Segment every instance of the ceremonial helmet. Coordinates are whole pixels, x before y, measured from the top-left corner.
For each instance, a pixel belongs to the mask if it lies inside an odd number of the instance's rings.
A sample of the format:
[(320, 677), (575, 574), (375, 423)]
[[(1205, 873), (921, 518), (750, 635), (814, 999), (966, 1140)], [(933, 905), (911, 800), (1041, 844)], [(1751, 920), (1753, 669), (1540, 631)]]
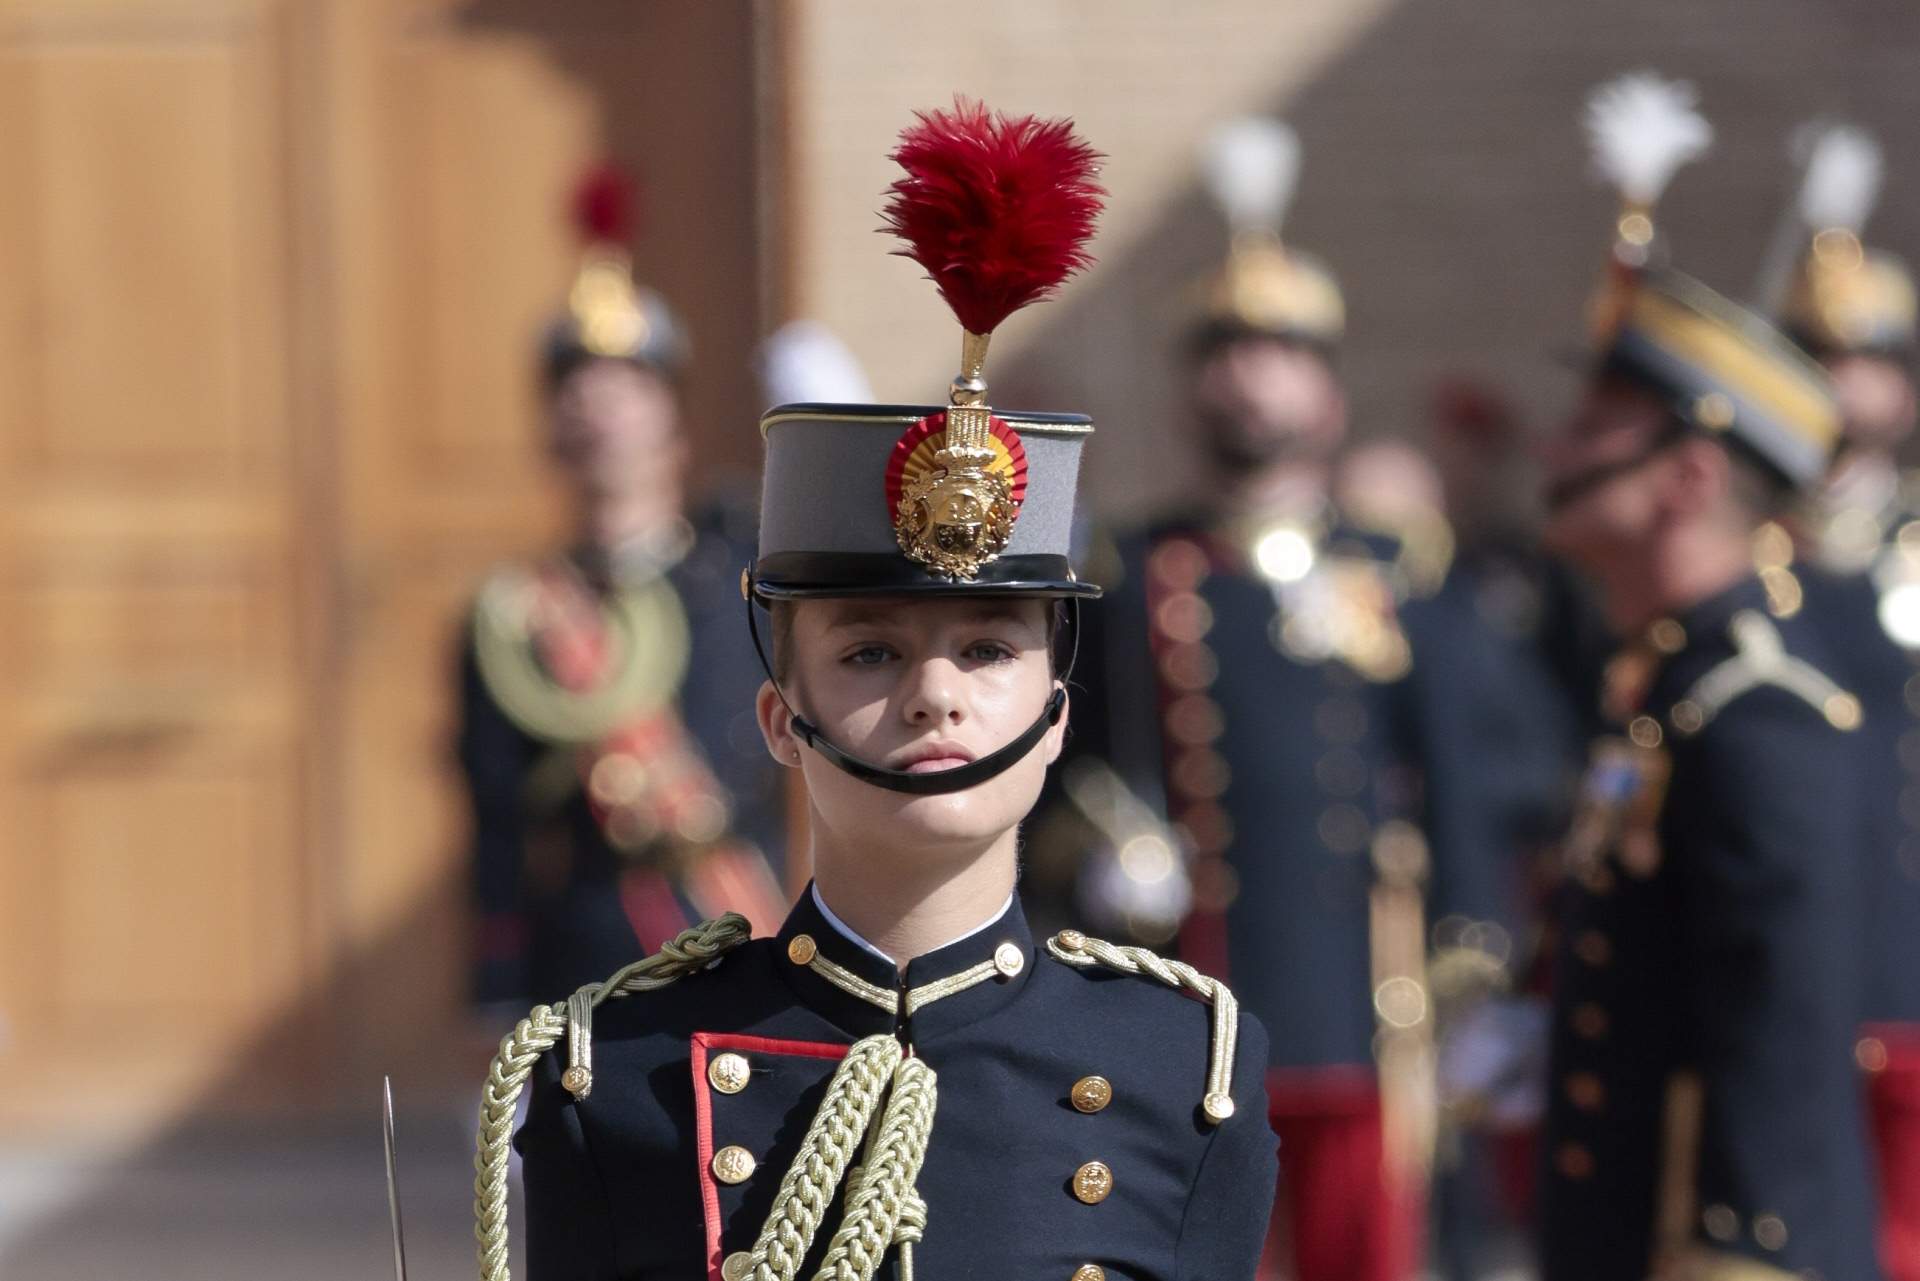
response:
[(1824, 475), (1839, 436), (1839, 415), (1824, 371), (1771, 323), (1667, 265), (1654, 218), (1655, 205), (1676, 168), (1706, 149), (1712, 130), (1695, 110), (1691, 86), (1637, 73), (1605, 84), (1589, 98), (1586, 122), (1597, 168), (1622, 198), (1607, 276), (1592, 308), (1592, 374), (1623, 379), (1656, 395), (1682, 427), (1711, 434), (1737, 445), (1796, 489), (1812, 486)]
[[(758, 644), (753, 605), (826, 597), (1025, 596), (1076, 602), (1101, 590), (1077, 577), (1068, 556), (1081, 450), (1094, 428), (1086, 415), (1008, 411), (989, 407), (985, 366), (991, 332), (1014, 310), (1050, 296), (1066, 278), (1092, 263), (1085, 249), (1105, 195), (1094, 181), (1101, 156), (1075, 135), (1071, 121), (997, 114), (962, 98), (949, 110), (922, 111), (892, 154), (905, 173), (890, 187), (884, 227), (903, 242), (898, 253), (922, 265), (962, 326), (960, 370), (941, 405), (781, 404), (761, 417), (765, 462), (758, 553), (741, 578)], [(1063, 685), (1030, 730), (1001, 750), (952, 771), (912, 774), (861, 761), (828, 742), (804, 716), (794, 713), (795, 734), (841, 769), (876, 785), (918, 794), (954, 792), (992, 778), (1027, 755), (1065, 710)]]
[(630, 247), (634, 231), (632, 182), (612, 165), (601, 165), (584, 174), (572, 196), (572, 217), (582, 243), (580, 259), (565, 306), (547, 326), (543, 341), (544, 370), (549, 387), (557, 383), (573, 368), (594, 358), (624, 359), (672, 376), (679, 374), (689, 351), (683, 327), (662, 296), (634, 281)]
[(1345, 304), (1337, 279), (1317, 258), (1281, 241), (1281, 226), (1297, 185), (1301, 148), (1295, 131), (1279, 120), (1245, 116), (1222, 123), (1207, 139), (1200, 158), (1205, 187), (1224, 219), (1232, 239), (1226, 260), (1200, 286), (1193, 341), (1200, 350), (1243, 336), (1269, 336), (1330, 352), (1345, 333)]
[(1805, 170), (1795, 212), (1806, 239), (1777, 308), (1782, 327), (1807, 349), (1819, 355), (1858, 354), (1900, 356), (1913, 349), (1917, 305), (1914, 281), (1904, 263), (1892, 254), (1864, 246), (1860, 234), (1877, 198), (1881, 173), (1881, 153), (1877, 142), (1863, 130), (1850, 125), (1823, 125), (1804, 128), (1796, 140), (1805, 157)]

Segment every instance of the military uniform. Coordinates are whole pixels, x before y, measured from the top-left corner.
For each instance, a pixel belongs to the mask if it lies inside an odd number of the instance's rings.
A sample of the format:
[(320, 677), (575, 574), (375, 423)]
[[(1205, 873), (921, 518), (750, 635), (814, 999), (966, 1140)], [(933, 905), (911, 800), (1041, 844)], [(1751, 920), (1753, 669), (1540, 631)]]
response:
[(750, 711), (761, 676), (749, 641), (741, 632), (731, 572), (751, 547), (751, 522), (717, 506), (696, 516), (672, 560), (613, 580), (587, 556), (505, 567), (491, 575), (461, 636), (458, 756), (466, 780), (473, 825), (473, 888), (478, 914), (473, 995), (482, 1005), (524, 1005), (573, 990), (659, 944), (701, 916), (770, 895), (754, 850), (781, 849), (782, 792)]
[[(1238, 515), (1194, 509), (1118, 538), (1118, 580), (1085, 648), (1093, 710), (1077, 717), (1072, 755), (1104, 761), (1144, 805), (1166, 817), (1183, 858), (1184, 880), (1159, 879), (1192, 893), (1179, 935), (1180, 955), (1205, 971), (1228, 978), (1271, 1033), (1267, 1082), (1281, 1153), (1292, 1271), (1299, 1276), (1401, 1277), (1414, 1265), (1426, 1123), (1425, 893), (1431, 888), (1474, 942), (1490, 942), (1495, 887), (1483, 870), (1428, 857), (1419, 766), (1430, 733), (1451, 731), (1409, 696), (1421, 673), (1401, 611), (1408, 599), (1431, 594), (1444, 577), (1449, 543), (1443, 521), (1408, 537), (1360, 527), (1326, 501), (1311, 506)], [(1203, 288), (1192, 342), (1201, 353), (1247, 337), (1329, 354), (1344, 335), (1344, 303), (1331, 273), (1278, 235), (1278, 210), (1235, 195), (1276, 181), (1292, 136), (1273, 121), (1230, 123), (1210, 148), (1210, 182), (1235, 232), (1229, 257)], [(1163, 869), (1133, 842), (1108, 861), (1139, 878)]]
[[(1861, 769), (1861, 700), (1835, 677), (1843, 670), (1821, 633), (1772, 578), (1756, 574), (1649, 624), (1608, 666), (1601, 704), (1611, 730), (1596, 740), (1576, 819), (1563, 845), (1541, 1211), (1542, 1273), (1550, 1281), (1654, 1275), (1875, 1277), (1875, 1221), (1862, 1092), (1852, 1054), (1867, 983), (1867, 773)], [(1592, 376), (1650, 395), (1668, 411), (1668, 427), (1641, 453), (1562, 480), (1552, 500), (1563, 503), (1690, 436), (1708, 437), (1800, 492), (1823, 475), (1838, 435), (1838, 417), (1824, 374), (1768, 324), (1679, 273), (1648, 267), (1649, 203), (1629, 197), (1617, 267), (1604, 302)]]
[[(740, 632), (730, 581), (753, 539), (751, 514), (717, 503), (626, 547), (591, 547), (495, 569), (479, 592), (460, 641), (458, 758), (466, 779), (473, 824), (472, 886), (477, 915), (472, 990), (478, 1004), (493, 1007), (557, 998), (662, 942), (701, 917), (739, 909), (771, 931), (787, 904), (765, 850), (779, 851), (783, 815), (777, 770), (761, 745), (750, 702), (760, 679), (751, 644)], [(672, 378), (685, 358), (683, 332), (665, 301), (632, 281), (620, 176), (601, 170), (586, 177), (575, 197), (586, 245), (566, 306), (545, 331), (542, 370), (550, 392), (588, 361), (625, 360)]]
[[(894, 1036), (938, 1073), (938, 1114), (917, 1187), (927, 1207), (926, 1227), (914, 1246), (914, 1269), (923, 1277), (1244, 1278), (1266, 1227), (1249, 1190), (1272, 1186), (1275, 1146), (1259, 1112), (1264, 1036), (1243, 1021), (1232, 1066), (1237, 1118), (1216, 1127), (1198, 1109), (1208, 1075), (1208, 1009), (1157, 981), (1063, 963), (1073, 939), (1034, 940), (1017, 902), (984, 930), (896, 969), (831, 924), (808, 892), (775, 939), (740, 944), (707, 971), (603, 1008), (593, 1022), (593, 1092), (577, 1101), (560, 1084), (565, 1056), (545, 1057), (531, 1084), (532, 1112), (519, 1140), (529, 1191), (529, 1254), (535, 1278), (733, 1278), (762, 1228), (834, 1069), (856, 1040)], [(977, 982), (930, 1000), (914, 996), (971, 974)], [(827, 1244), (823, 1232), (800, 1275), (811, 1275)]]
[[(900, 966), (833, 916), (827, 901), (810, 889), (775, 939), (750, 941), (737, 915), (707, 923), (556, 1007), (538, 1007), (501, 1046), (483, 1103), (476, 1204), (483, 1276), (506, 1276), (508, 1136), (523, 1087), (531, 1099), (517, 1142), (524, 1159), (531, 1272), (538, 1279), (708, 1277), (718, 1281), (947, 1276), (1230, 1280), (1253, 1273), (1271, 1206), (1276, 1159), (1261, 1076), (1267, 1037), (1222, 983), (1185, 965), (1067, 931), (1037, 942), (1013, 899), (988, 923)], [(1026, 246), (990, 276), (994, 287), (1025, 276), (1041, 297), (1073, 268), (1097, 207), (1090, 152), (1062, 123), (1007, 118), (962, 101), (952, 112), (924, 113), (895, 153), (904, 170), (887, 215), (964, 320), (962, 371), (943, 406), (779, 405), (762, 418), (767, 464), (758, 551), (739, 578), (751, 635), (763, 606), (873, 596), (904, 610), (925, 598), (1033, 598), (1052, 603), (1069, 629), (1097, 588), (1078, 577), (1068, 558), (1079, 454), (1093, 427), (1083, 416), (996, 411), (986, 405), (986, 335), (1010, 307), (983, 307), (960, 245)], [(1063, 715), (1070, 663), (1030, 726), (1001, 747), (955, 768), (918, 773), (859, 758), (788, 703), (790, 735), (827, 766), (871, 786), (910, 795), (953, 795), (997, 776), (1035, 750)], [(1001, 180), (978, 166), (994, 155), (1009, 161), (999, 200), (955, 206), (940, 195)], [(1064, 228), (1079, 229), (1051, 254), (1031, 244)]]
[(1652, 628), (1643, 649), (1615, 661), (1646, 666), (1643, 693), (1618, 699), (1616, 732), (1597, 741), (1560, 901), (1542, 1227), (1546, 1278), (1642, 1276), (1662, 1253), (1706, 1249), (1746, 1256), (1791, 1272), (1811, 1266), (1827, 1277), (1876, 1275), (1862, 1100), (1852, 1052), (1864, 978), (1857, 941), (1864, 901), (1858, 850), (1865, 796), (1848, 734), (1859, 723), (1859, 703), (1825, 674), (1836, 667), (1804, 620), (1773, 620), (1763, 586), (1753, 579)]
[[(1900, 1281), (1920, 1279), (1920, 718), (1920, 476), (1872, 456), (1845, 459), (1800, 515), (1802, 563), (1793, 569), (1804, 590), (1806, 612), (1831, 644), (1867, 708), (1863, 732), (1872, 824), (1866, 872), (1870, 879), (1872, 952), (1866, 1020), (1855, 1055), (1867, 1078), (1882, 1203), (1882, 1263)], [(1907, 267), (1890, 254), (1863, 246), (1858, 236), (1871, 209), (1879, 163), (1878, 144), (1852, 126), (1830, 126), (1815, 136), (1798, 209), (1808, 238), (1788, 280), (1779, 310), (1782, 326), (1821, 361), (1883, 361), (1911, 385), (1916, 295)]]

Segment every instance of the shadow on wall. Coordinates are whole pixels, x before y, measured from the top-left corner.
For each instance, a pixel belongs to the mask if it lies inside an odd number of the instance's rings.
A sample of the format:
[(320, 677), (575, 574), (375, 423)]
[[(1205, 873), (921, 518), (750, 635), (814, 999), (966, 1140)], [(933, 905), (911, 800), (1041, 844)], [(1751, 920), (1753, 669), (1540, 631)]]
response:
[[(1721, 138), (1712, 156), (1676, 181), (1663, 219), (1682, 265), (1734, 292), (1749, 282), (1791, 179), (1780, 157), (1788, 127), (1816, 112), (1843, 113), (1879, 131), (1892, 157), (1920, 154), (1920, 14), (1904, 0), (1698, 0), (1682, 7), (1659, 0), (1427, 0), (1402, 6), (1294, 102), (1272, 104), (1299, 127), (1308, 156), (1291, 234), (1337, 267), (1349, 293), (1352, 337), (1344, 358), (1362, 433), (1409, 425), (1434, 372), (1469, 367), (1496, 375), (1537, 415), (1552, 412), (1566, 385), (1549, 356), (1579, 335), (1581, 304), (1600, 266), (1613, 209), (1587, 177), (1575, 118), (1587, 86), (1620, 70), (1646, 66), (1694, 79)], [(383, 982), (408, 952), (460, 946), (461, 884), (442, 884), (395, 932), (343, 964), (332, 981), (283, 1014), (176, 1125), (141, 1152), (111, 1160), (15, 1151), (0, 1156), (0, 1275), (12, 1281), (151, 1273), (209, 1278), (381, 1276), (389, 1265), (377, 1115), (380, 1073), (397, 1076), (415, 1278), (469, 1275), (466, 1109), (482, 1068), (478, 1053), (454, 1043), (455, 1011), (410, 1026)], [(653, 195), (640, 270), (686, 310), (701, 348), (688, 397), (716, 466), (753, 465), (757, 397), (743, 371), (764, 319), (732, 300), (758, 297), (751, 166), (717, 166), (682, 124), (692, 112), (727, 145), (752, 148), (751, 5), (630, 6), (602, 0), (556, 9), (533, 0), (476, 0), (462, 21), (536, 36), (603, 102), (614, 152), (645, 169)], [(1189, 453), (1171, 353), (1184, 322), (1184, 292), (1213, 262), (1223, 240), (1213, 213), (1189, 190), (1133, 245), (1112, 247), (1096, 280), (1046, 309), (1037, 341), (995, 373), (1000, 404), (1091, 411), (1104, 431), (1085, 491), (1100, 494), (1110, 514), (1172, 496)], [(268, 1125), (235, 1112), (257, 1074), (295, 1070), (319, 1053), (335, 1060), (317, 1075), (333, 1084), (310, 1117)], [(1895, 163), (1871, 239), (1920, 257), (1920, 175)], [(715, 57), (631, 59), (633, 21), (659, 24), (658, 49), (711, 48)], [(716, 262), (675, 257), (677, 238), (712, 239), (716, 223), (741, 253)], [(353, 1011), (397, 1011), (376, 1026), (350, 1025)]]
[[(1920, 9), (1899, 0), (1703, 0), (1680, 6), (1645, 0), (1593, 5), (1574, 0), (1427, 0), (1397, 7), (1294, 99), (1268, 104), (1299, 130), (1304, 150), (1302, 184), (1287, 226), (1288, 238), (1331, 263), (1348, 295), (1349, 337), (1340, 360), (1351, 390), (1356, 435), (1416, 430), (1432, 379), (1447, 371), (1474, 370), (1511, 391), (1530, 423), (1551, 424), (1573, 386), (1559, 354), (1583, 341), (1583, 310), (1611, 237), (1612, 197), (1591, 178), (1578, 121), (1587, 89), (1617, 72), (1647, 68), (1694, 82), (1718, 136), (1710, 154), (1678, 176), (1660, 211), (1678, 266), (1737, 296), (1749, 290), (1774, 223), (1797, 181), (1786, 160), (1786, 136), (1797, 123), (1823, 113), (1859, 121), (1879, 134), (1893, 163), (1868, 239), (1920, 258), (1920, 168), (1899, 160), (1920, 153), (1920, 86), (1906, 70), (1920, 48)], [(1100, 515), (1129, 514), (1188, 492), (1194, 480), (1177, 350), (1195, 285), (1225, 250), (1223, 226), (1192, 186), (1176, 195), (1146, 232), (1128, 245), (1094, 243), (1101, 269), (1036, 314), (1037, 337), (995, 371), (995, 399), (1009, 406), (1092, 412), (1101, 431), (1083, 492), (1099, 495)], [(1125, 139), (1099, 140), (1124, 164)]]

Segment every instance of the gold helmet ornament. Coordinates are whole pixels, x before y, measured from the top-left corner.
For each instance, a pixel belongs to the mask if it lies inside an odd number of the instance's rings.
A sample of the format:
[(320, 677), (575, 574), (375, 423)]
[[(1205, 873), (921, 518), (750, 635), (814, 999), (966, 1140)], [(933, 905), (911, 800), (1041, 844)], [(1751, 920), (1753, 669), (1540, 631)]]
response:
[(1802, 248), (1782, 290), (1769, 300), (1787, 332), (1816, 354), (1901, 354), (1913, 347), (1916, 307), (1914, 281), (1903, 263), (1895, 256), (1863, 246), (1861, 232), (1876, 203), (1882, 175), (1882, 151), (1874, 138), (1858, 126), (1818, 123), (1797, 131), (1793, 148), (1803, 157), (1804, 174), (1794, 211), (1794, 228)]
[(630, 247), (634, 232), (634, 190), (628, 175), (608, 163), (585, 173), (572, 195), (572, 214), (582, 245), (580, 261), (563, 310), (549, 325), (545, 337), (545, 366), (550, 386), (579, 365), (596, 358), (627, 360), (673, 375), (682, 367), (688, 351), (683, 328), (662, 297), (634, 281)]
[(1622, 75), (1595, 88), (1587, 98), (1583, 121), (1595, 174), (1618, 194), (1619, 206), (1607, 273), (1589, 307), (1590, 330), (1596, 339), (1604, 339), (1623, 321), (1638, 274), (1654, 263), (1656, 247), (1655, 207), (1679, 168), (1702, 155), (1713, 141), (1713, 128), (1696, 109), (1697, 95), (1691, 83), (1666, 80), (1648, 71)]
[(1204, 185), (1227, 225), (1232, 240), (1226, 262), (1202, 285), (1196, 339), (1201, 347), (1247, 335), (1265, 335), (1330, 350), (1344, 335), (1345, 305), (1337, 280), (1320, 261), (1282, 242), (1281, 228), (1297, 185), (1301, 155), (1297, 134), (1282, 121), (1261, 117), (1241, 117), (1222, 123), (1207, 139), (1200, 156)]

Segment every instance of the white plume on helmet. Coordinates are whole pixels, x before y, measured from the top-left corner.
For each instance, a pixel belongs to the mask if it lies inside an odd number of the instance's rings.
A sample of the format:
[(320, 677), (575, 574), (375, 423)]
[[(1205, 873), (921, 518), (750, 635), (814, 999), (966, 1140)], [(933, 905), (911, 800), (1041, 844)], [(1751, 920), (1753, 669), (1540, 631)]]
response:
[(1794, 134), (1792, 149), (1805, 166), (1797, 207), (1802, 222), (1810, 230), (1840, 229), (1858, 234), (1872, 212), (1878, 196), (1882, 174), (1882, 153), (1878, 142), (1865, 130), (1853, 125), (1825, 123), (1805, 126)]
[(1234, 233), (1255, 232), (1278, 233), (1296, 189), (1301, 157), (1299, 139), (1292, 128), (1277, 119), (1249, 115), (1229, 120), (1217, 127), (1206, 140), (1201, 155), (1201, 166), (1206, 188)]
[(1713, 140), (1713, 128), (1696, 109), (1697, 95), (1691, 83), (1666, 80), (1651, 72), (1635, 72), (1610, 80), (1593, 90), (1587, 100), (1584, 122), (1596, 173), (1630, 203), (1649, 207), (1658, 200), (1677, 169), (1705, 152)]

